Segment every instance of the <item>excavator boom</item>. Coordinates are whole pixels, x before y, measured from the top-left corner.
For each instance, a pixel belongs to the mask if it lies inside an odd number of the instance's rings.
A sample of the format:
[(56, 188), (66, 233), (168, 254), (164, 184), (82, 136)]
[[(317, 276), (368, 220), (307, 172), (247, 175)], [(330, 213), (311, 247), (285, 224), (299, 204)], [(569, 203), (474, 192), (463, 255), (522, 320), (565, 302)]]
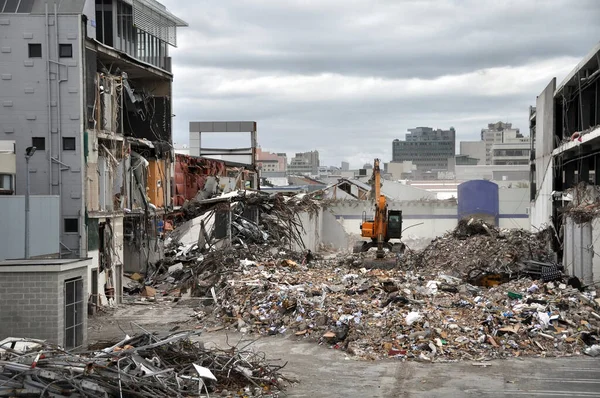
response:
[[(402, 251), (404, 247), (401, 243), (392, 245), (389, 241), (392, 238), (401, 239), (402, 218), (401, 211), (388, 211), (388, 207), (386, 197), (381, 194), (381, 177), (380, 160), (375, 158), (374, 162), (373, 173), (371, 181), (374, 204), (374, 215), (373, 219), (366, 220), (366, 214), (363, 214), (363, 219), (361, 225), (361, 237), (370, 239), (370, 241), (360, 242), (354, 247), (354, 252), (365, 252), (373, 247), (377, 248), (376, 255), (377, 261), (381, 263), (384, 262), (385, 253), (384, 248), (388, 248), (392, 252)], [(390, 268), (395, 265), (395, 257), (391, 266), (385, 265)], [(381, 268), (382, 264), (375, 264)]]

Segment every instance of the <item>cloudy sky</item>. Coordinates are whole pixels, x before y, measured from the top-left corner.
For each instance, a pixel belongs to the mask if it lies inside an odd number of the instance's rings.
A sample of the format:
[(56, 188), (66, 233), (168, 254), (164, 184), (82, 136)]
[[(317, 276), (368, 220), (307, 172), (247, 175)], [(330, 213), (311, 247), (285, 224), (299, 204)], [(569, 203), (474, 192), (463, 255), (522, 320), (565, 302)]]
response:
[[(553, 76), (561, 81), (600, 40), (600, 0), (246, 0), (162, 0), (169, 10), (189, 22), (189, 27), (178, 30), (178, 48), (172, 50), (174, 68), (174, 142), (188, 143), (188, 122), (204, 120), (254, 120), (258, 122), (259, 143), (264, 150), (289, 153), (318, 149), (322, 165), (338, 165), (343, 159), (357, 167), (377, 157), (389, 162), (393, 138), (403, 139), (408, 128), (423, 126), (446, 129), (454, 125), (459, 140), (476, 140), (482, 127), (499, 120), (509, 121), (527, 135), (528, 108)], [(233, 142), (240, 137), (230, 136)]]

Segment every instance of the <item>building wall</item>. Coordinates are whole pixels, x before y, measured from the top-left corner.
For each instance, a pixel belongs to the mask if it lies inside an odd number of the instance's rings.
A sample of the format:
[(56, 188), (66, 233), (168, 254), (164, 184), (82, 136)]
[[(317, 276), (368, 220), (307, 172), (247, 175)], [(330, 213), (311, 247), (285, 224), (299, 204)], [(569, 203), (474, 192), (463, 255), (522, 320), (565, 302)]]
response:
[(412, 172), (416, 168), (411, 161), (405, 161), (401, 162), (391, 162), (387, 164), (387, 173), (391, 174), (393, 179), (399, 180), (403, 178), (403, 174)]
[(600, 261), (593, 259), (596, 257), (594, 253), (594, 243), (600, 235), (600, 231), (598, 219), (596, 219), (591, 223), (587, 223), (579, 224), (574, 222), (572, 218), (567, 217), (564, 226), (564, 237), (563, 242), (564, 248), (562, 262), (569, 274), (576, 276), (585, 284), (590, 284), (597, 280), (600, 273)]
[(465, 155), (479, 160), (477, 164), (481, 165), (486, 163), (486, 145), (484, 141), (460, 141), (460, 155)]
[[(455, 168), (455, 179), (464, 181), (482, 179), (493, 180), (495, 175), (499, 173), (502, 175), (510, 176), (517, 172), (524, 173), (520, 175), (528, 175), (529, 171), (529, 167), (526, 165), (482, 165), (472, 166), (468, 165), (464, 166), (458, 164)], [(523, 180), (520, 177), (518, 181)], [(506, 172), (506, 175), (501, 173)]]
[[(59, 212), (60, 198), (56, 196), (30, 196), (30, 257), (47, 256), (57, 256), (60, 250), (59, 240), (60, 234)], [(0, 196), (0, 231), (4, 231), (0, 240), (0, 260), (24, 258), (25, 232), (25, 196)]]
[[(50, 49), (46, 44), (45, 15), (3, 14), (1, 18), (9, 23), (0, 24), (0, 35), (3, 47), (0, 86), (0, 101), (3, 105), (0, 109), (0, 139), (15, 140), (17, 154), (25, 154), (25, 148), (32, 145), (32, 137), (43, 137), (45, 141), (45, 151), (39, 148), (30, 160), (31, 174), (31, 194), (36, 195), (61, 195), (61, 232), (63, 232), (63, 218), (78, 218), (79, 233), (69, 234), (62, 233), (61, 241), (79, 256), (82, 252), (80, 242), (82, 232), (82, 186), (85, 170), (82, 170), (83, 157), (81, 149), (83, 140), (82, 93), (82, 65), (80, 31), (80, 15), (59, 15), (57, 24), (51, 15), (49, 30)], [(25, 156), (17, 156), (17, 194), (23, 194), (25, 189)], [(58, 58), (58, 43), (72, 45), (73, 58)], [(28, 44), (42, 44), (42, 58), (29, 58)], [(63, 151), (62, 138), (75, 137), (76, 151)], [(47, 62), (49, 56), (52, 61), (49, 74)], [(51, 157), (61, 161), (64, 165), (51, 161)], [(48, 97), (49, 82), (51, 89), (50, 101)], [(58, 38), (54, 30), (58, 28)]]
[(414, 129), (409, 129), (405, 141), (395, 139), (392, 144), (392, 158), (394, 162), (412, 161), (419, 171), (429, 171), (438, 169), (447, 170), (449, 158), (455, 156), (456, 134), (453, 128), (449, 130), (434, 129), (427, 127), (418, 127)]
[(519, 228), (529, 230), (530, 228), (530, 213), (529, 208), (530, 204), (529, 199), (529, 188), (501, 188), (498, 190), (499, 202), (499, 227), (508, 229)]
[(382, 193), (394, 200), (408, 201), (412, 200), (431, 199), (435, 199), (436, 197), (435, 193), (409, 185), (394, 181), (384, 180), (383, 182)]
[[(388, 201), (389, 209), (403, 210), (403, 229), (407, 230), (404, 235), (428, 238), (433, 238), (455, 228), (457, 224), (457, 205), (455, 201)], [(369, 201), (345, 201), (327, 207), (334, 215), (337, 220), (343, 225), (346, 232), (353, 235), (360, 234), (360, 227), (363, 212), (366, 212), (368, 218), (373, 216), (373, 204)]]
[(529, 140), (524, 140), (523, 142), (515, 143), (496, 143), (491, 146), (491, 159), (493, 165), (529, 165), (530, 157), (530, 145)]
[(324, 245), (343, 251), (349, 250), (351, 245), (350, 236), (344, 227), (330, 210), (324, 210), (322, 213), (323, 220), (322, 225), (322, 235), (321, 240)]
[[(26, 337), (47, 340), (52, 343), (64, 346), (65, 342), (65, 299), (64, 282), (68, 279), (82, 277), (84, 289), (83, 296), (84, 300), (83, 327), (83, 347), (87, 343), (87, 267), (84, 263), (81, 267), (60, 272), (26, 271), (22, 269), (31, 265), (18, 267), (9, 266), (0, 268), (0, 296), (3, 304), (0, 308), (0, 339), (8, 337)], [(17, 267), (19, 271), (10, 271)], [(90, 262), (85, 260), (81, 263)]]
[(513, 129), (511, 123), (496, 122), (488, 124), (488, 129), (481, 129), (481, 140), (485, 142), (486, 153), (485, 164), (493, 164), (492, 147), (494, 144), (508, 142), (513, 142), (517, 141), (517, 137), (520, 136), (519, 129)]
[(301, 231), (301, 235), (304, 245), (304, 249), (294, 242), (291, 249), (299, 251), (306, 249), (315, 252), (319, 249), (321, 242), (321, 235), (323, 228), (323, 218), (322, 209), (314, 213), (302, 212), (299, 217), (303, 227), (303, 231)]
[(537, 98), (536, 102), (535, 155), (535, 180), (536, 190), (535, 197), (531, 206), (532, 210), (531, 224), (532, 228), (537, 229), (550, 222), (552, 214), (553, 169), (552, 152), (554, 148), (554, 126), (555, 122), (554, 109), (554, 92), (556, 88), (556, 79), (554, 78)]

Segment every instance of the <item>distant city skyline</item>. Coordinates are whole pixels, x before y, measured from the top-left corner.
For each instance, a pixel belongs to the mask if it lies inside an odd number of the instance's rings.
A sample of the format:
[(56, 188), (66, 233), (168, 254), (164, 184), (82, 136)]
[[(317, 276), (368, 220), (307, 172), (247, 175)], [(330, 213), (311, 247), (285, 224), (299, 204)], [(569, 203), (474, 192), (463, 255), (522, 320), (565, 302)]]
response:
[(186, 143), (189, 120), (257, 120), (259, 144), (271, 151), (293, 153), (319, 149), (321, 163), (335, 165), (346, 159), (355, 167), (378, 158), (390, 158), (390, 142), (412, 127), (422, 125), (438, 128), (456, 127), (457, 141), (477, 139), (481, 128), (491, 121), (510, 121), (524, 133), (528, 127), (528, 109), (553, 76), (560, 82), (600, 39), (600, 2), (587, 0), (572, 2), (567, 0), (506, 2), (456, 1), (417, 1), (379, 2), (375, 8), (369, 0), (343, 1), (280, 1), (240, 2), (229, 0), (197, 2), (164, 0), (166, 7), (177, 15), (184, 15), (190, 26), (180, 32), (176, 48), (171, 53), (175, 79), (173, 89), (174, 141)]

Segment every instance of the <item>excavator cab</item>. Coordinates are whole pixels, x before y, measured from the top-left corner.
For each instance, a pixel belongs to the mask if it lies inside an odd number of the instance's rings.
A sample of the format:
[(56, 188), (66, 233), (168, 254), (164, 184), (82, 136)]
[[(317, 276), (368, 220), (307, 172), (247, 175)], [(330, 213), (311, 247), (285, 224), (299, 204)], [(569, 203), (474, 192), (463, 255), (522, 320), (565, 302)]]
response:
[(401, 239), (402, 231), (402, 210), (389, 210), (387, 219), (388, 221), (387, 229), (387, 233), (386, 240), (393, 239)]

